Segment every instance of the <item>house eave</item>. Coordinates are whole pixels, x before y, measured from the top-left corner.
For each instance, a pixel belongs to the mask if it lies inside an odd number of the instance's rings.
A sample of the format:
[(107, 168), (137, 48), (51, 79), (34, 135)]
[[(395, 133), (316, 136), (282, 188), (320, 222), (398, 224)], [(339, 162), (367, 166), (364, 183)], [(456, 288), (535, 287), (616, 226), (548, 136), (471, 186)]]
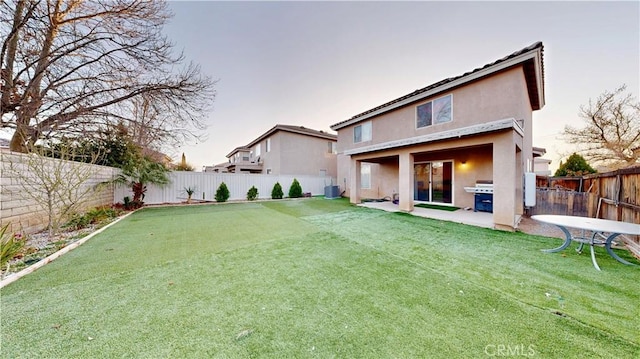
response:
[(499, 120), (452, 130), (439, 132), (435, 133), (398, 140), (391, 141), (352, 149), (344, 151), (344, 154), (349, 156), (397, 148), (423, 144), (438, 141), (464, 137), (511, 129), (523, 137), (525, 132), (515, 119), (510, 118)]
[[(392, 103), (388, 106), (383, 107), (379, 109), (330, 126), (332, 130), (336, 131), (343, 128), (366, 120), (379, 115), (405, 106), (410, 104), (467, 84), (488, 76), (515, 66), (523, 65), (529, 61), (533, 62), (535, 81), (536, 94), (530, 96), (531, 105), (533, 110), (538, 110), (544, 106), (544, 89), (542, 67), (542, 48), (536, 48), (493, 65), (470, 73), (467, 75), (446, 83), (442, 85), (397, 102)], [(533, 85), (528, 83), (528, 86)]]
[(278, 131), (288, 132), (302, 135), (312, 137), (320, 138), (329, 140), (333, 141), (337, 141), (337, 135), (332, 134), (328, 133), (320, 133), (320, 131), (317, 133), (311, 133), (303, 130), (312, 130), (302, 127), (301, 130), (297, 130), (295, 127), (282, 125), (278, 124), (260, 136), (255, 139), (246, 146), (248, 148), (252, 147)]

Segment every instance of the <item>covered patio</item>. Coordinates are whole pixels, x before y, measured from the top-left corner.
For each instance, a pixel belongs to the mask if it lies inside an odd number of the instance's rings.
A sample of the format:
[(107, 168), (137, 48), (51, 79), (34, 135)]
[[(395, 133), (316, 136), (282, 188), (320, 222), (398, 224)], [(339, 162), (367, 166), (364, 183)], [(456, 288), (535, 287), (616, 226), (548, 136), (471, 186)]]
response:
[[(482, 212), (475, 212), (472, 210), (459, 209), (454, 211), (449, 211), (417, 207), (414, 207), (413, 211), (409, 213), (412, 215), (426, 218), (442, 220), (481, 227), (494, 229), (495, 227), (492, 213)], [(384, 202), (365, 202), (357, 205), (359, 206), (374, 209), (383, 210), (389, 212), (405, 212), (400, 210), (398, 205), (394, 204), (390, 201), (386, 201)]]

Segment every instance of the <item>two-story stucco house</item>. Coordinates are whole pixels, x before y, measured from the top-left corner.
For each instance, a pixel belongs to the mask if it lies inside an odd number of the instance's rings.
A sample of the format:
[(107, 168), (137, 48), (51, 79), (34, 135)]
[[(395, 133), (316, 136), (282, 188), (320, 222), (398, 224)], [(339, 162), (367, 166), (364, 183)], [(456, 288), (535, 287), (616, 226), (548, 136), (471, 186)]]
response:
[(523, 173), (533, 171), (532, 138), (532, 112), (542, 108), (545, 102), (544, 89), (543, 44), (539, 42), (492, 63), (459, 76), (445, 79), (335, 124), (331, 128), (338, 132), (338, 183), (345, 184), (351, 203), (358, 203), (364, 198), (399, 197), (399, 210), (412, 211), (417, 201), (461, 207), (474, 207), (474, 194), (465, 191), (465, 187), (474, 187), (479, 183), (493, 183), (493, 220), (495, 228), (513, 230), (517, 225), (524, 210), (523, 195)]
[(245, 146), (236, 148), (227, 155), (228, 162), (216, 165), (211, 170), (217, 172), (242, 173), (256, 173), (280, 175), (295, 175), (328, 176), (335, 178), (337, 174), (337, 135), (299, 126), (277, 124)]

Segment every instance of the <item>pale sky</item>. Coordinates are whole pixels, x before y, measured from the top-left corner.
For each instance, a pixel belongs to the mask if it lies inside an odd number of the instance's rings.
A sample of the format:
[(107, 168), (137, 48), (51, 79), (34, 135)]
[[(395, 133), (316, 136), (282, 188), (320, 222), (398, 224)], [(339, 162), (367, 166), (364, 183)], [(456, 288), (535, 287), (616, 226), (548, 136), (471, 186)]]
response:
[(640, 2), (344, 2), (251, 2), (173, 1), (168, 4), (174, 15), (164, 32), (189, 59), (200, 64), (204, 73), (219, 81), (216, 87), (217, 94), (212, 112), (207, 115), (208, 141), (187, 145), (175, 150), (176, 161), (184, 151), (188, 161), (199, 171), (204, 166), (227, 161), (225, 155), (236, 147), (245, 145), (277, 124), (301, 125), (313, 129), (331, 131), (328, 126), (449, 77), (457, 76), (494, 61), (539, 41), (544, 43), (545, 107), (533, 113), (533, 146), (546, 148), (553, 169), (571, 152), (558, 137), (565, 125), (584, 126), (577, 115), (579, 107), (606, 90), (613, 90), (624, 83), (636, 98), (640, 92)]
[(195, 2), (173, 1), (169, 6), (176, 15), (164, 31), (189, 58), (200, 64), (204, 72), (219, 80), (214, 108), (208, 117), (209, 139), (202, 143), (183, 147), (187, 160), (197, 168), (226, 161), (225, 155), (236, 147), (247, 144), (276, 124), (300, 125), (319, 130), (330, 131), (329, 126), (379, 105), (446, 78), (459, 75), (496, 60), (538, 41), (544, 44), (546, 107), (534, 113), (534, 146), (546, 148), (554, 169), (567, 151), (558, 136), (566, 124), (583, 126), (577, 115), (579, 106), (624, 83), (636, 97), (640, 91), (640, 2), (279, 2)]

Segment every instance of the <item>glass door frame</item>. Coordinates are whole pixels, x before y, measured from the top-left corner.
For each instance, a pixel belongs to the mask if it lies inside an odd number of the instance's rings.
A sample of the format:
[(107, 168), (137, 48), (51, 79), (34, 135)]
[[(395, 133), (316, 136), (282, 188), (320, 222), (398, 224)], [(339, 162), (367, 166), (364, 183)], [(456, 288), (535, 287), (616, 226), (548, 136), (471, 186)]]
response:
[[(414, 163), (414, 202), (432, 204), (454, 206), (454, 168), (455, 168), (453, 159), (448, 159), (446, 160), (442, 160), (422, 161)], [(434, 192), (433, 173), (434, 163), (441, 163), (444, 169), (444, 163), (450, 163), (450, 190), (449, 188), (450, 196), (450, 202), (438, 201), (434, 201), (434, 197), (433, 192)], [(419, 187), (418, 179), (415, 167), (419, 165), (426, 165), (428, 170), (427, 178), (428, 186), (428, 198), (426, 201), (423, 199), (419, 199), (420, 195), (420, 188), (424, 188), (426, 186)]]

